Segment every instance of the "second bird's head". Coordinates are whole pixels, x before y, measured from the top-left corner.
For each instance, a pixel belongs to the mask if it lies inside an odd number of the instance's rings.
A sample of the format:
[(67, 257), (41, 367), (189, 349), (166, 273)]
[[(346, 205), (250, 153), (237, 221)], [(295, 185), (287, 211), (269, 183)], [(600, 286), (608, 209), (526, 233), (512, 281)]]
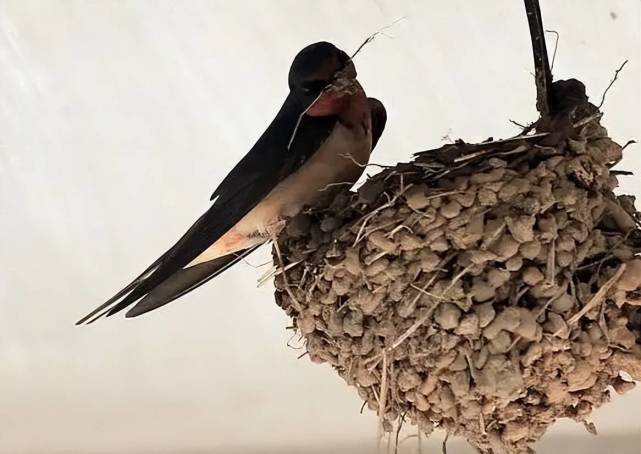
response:
[(357, 73), (351, 58), (343, 51), (328, 42), (318, 42), (303, 48), (295, 57), (290, 68), (288, 80), (290, 91), (303, 103), (308, 107), (307, 115), (318, 116), (335, 114), (345, 103), (349, 95), (353, 94), (357, 85), (356, 79)]

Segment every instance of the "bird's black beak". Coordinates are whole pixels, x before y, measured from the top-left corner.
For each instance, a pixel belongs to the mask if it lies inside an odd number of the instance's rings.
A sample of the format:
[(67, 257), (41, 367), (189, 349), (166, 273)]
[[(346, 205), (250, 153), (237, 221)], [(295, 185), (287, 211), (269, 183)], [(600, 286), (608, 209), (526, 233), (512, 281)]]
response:
[(348, 60), (343, 68), (335, 73), (335, 74), (330, 85), (325, 88), (325, 91), (351, 93), (355, 85), (357, 74), (355, 67), (352, 61)]

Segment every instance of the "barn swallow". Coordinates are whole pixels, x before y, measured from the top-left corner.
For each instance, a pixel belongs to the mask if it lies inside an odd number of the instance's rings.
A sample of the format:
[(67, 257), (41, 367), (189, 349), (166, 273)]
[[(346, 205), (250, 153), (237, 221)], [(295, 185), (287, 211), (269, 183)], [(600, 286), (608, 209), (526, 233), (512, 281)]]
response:
[(297, 214), (305, 207), (319, 205), (339, 186), (331, 183), (353, 184), (359, 179), (373, 149), (381, 135), (386, 123), (386, 111), (380, 101), (367, 97), (359, 82), (353, 61), (346, 53), (327, 42), (319, 42), (303, 48), (293, 60), (288, 76), (289, 93), (275, 118), (251, 149), (223, 180), (211, 196), (212, 205), (176, 243), (128, 285), (103, 304), (76, 323), (90, 323), (103, 316), (110, 316), (136, 303), (125, 315), (135, 317), (169, 303), (215, 277), (245, 257), (262, 244), (272, 239), (284, 226), (285, 220)]

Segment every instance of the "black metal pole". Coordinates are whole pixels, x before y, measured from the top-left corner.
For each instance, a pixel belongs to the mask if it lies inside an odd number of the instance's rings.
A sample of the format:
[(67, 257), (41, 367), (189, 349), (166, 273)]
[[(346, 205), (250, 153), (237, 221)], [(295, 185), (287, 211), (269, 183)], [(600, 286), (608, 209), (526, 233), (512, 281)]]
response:
[(537, 92), (537, 98), (536, 107), (542, 117), (550, 118), (550, 91), (552, 83), (552, 74), (550, 69), (540, 8), (538, 0), (524, 0), (528, 21), (534, 58), (535, 74), (535, 80)]

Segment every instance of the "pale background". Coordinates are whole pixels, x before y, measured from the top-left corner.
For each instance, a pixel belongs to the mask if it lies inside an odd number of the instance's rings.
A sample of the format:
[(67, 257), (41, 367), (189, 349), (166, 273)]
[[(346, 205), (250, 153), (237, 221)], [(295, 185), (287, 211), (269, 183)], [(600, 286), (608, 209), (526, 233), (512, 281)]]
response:
[[(355, 62), (365, 89), (386, 103), (389, 124), (372, 160), (385, 164), (407, 159), (412, 152), (441, 144), (444, 136), (474, 140), (512, 135), (518, 131), (508, 120), (535, 120), (530, 44), (522, 1), (298, 1), (0, 0), (0, 349), (0, 453), (75, 453), (358, 452), (373, 452), (377, 423), (371, 414), (359, 415), (360, 399), (326, 366), (314, 365), (286, 346), (288, 320), (273, 302), (271, 286), (256, 288), (256, 280), (264, 270), (242, 264), (172, 305), (137, 320), (113, 318), (85, 328), (72, 323), (129, 281), (171, 244), (207, 206), (210, 192), (263, 131), (285, 97), (288, 65), (299, 48), (318, 40), (329, 40), (351, 53), (369, 34), (401, 17), (406, 17), (364, 49)], [(631, 59), (606, 99), (604, 123), (618, 142), (641, 138), (641, 3), (637, 1), (542, 1), (545, 26), (562, 34), (554, 72), (557, 78), (579, 76), (597, 102), (621, 61)], [(541, 453), (557, 453), (557, 442), (565, 453), (638, 453), (641, 449), (641, 393), (616, 398), (594, 417), (602, 436), (594, 438), (573, 422), (559, 423), (539, 446)], [(621, 167), (641, 171), (641, 149), (631, 145)], [(641, 195), (637, 176), (624, 178), (621, 191)], [(267, 248), (249, 258), (253, 265), (268, 260)], [(440, 432), (427, 452), (440, 452)], [(415, 441), (406, 441), (403, 452), (416, 452)], [(449, 452), (471, 452), (455, 442)]]

